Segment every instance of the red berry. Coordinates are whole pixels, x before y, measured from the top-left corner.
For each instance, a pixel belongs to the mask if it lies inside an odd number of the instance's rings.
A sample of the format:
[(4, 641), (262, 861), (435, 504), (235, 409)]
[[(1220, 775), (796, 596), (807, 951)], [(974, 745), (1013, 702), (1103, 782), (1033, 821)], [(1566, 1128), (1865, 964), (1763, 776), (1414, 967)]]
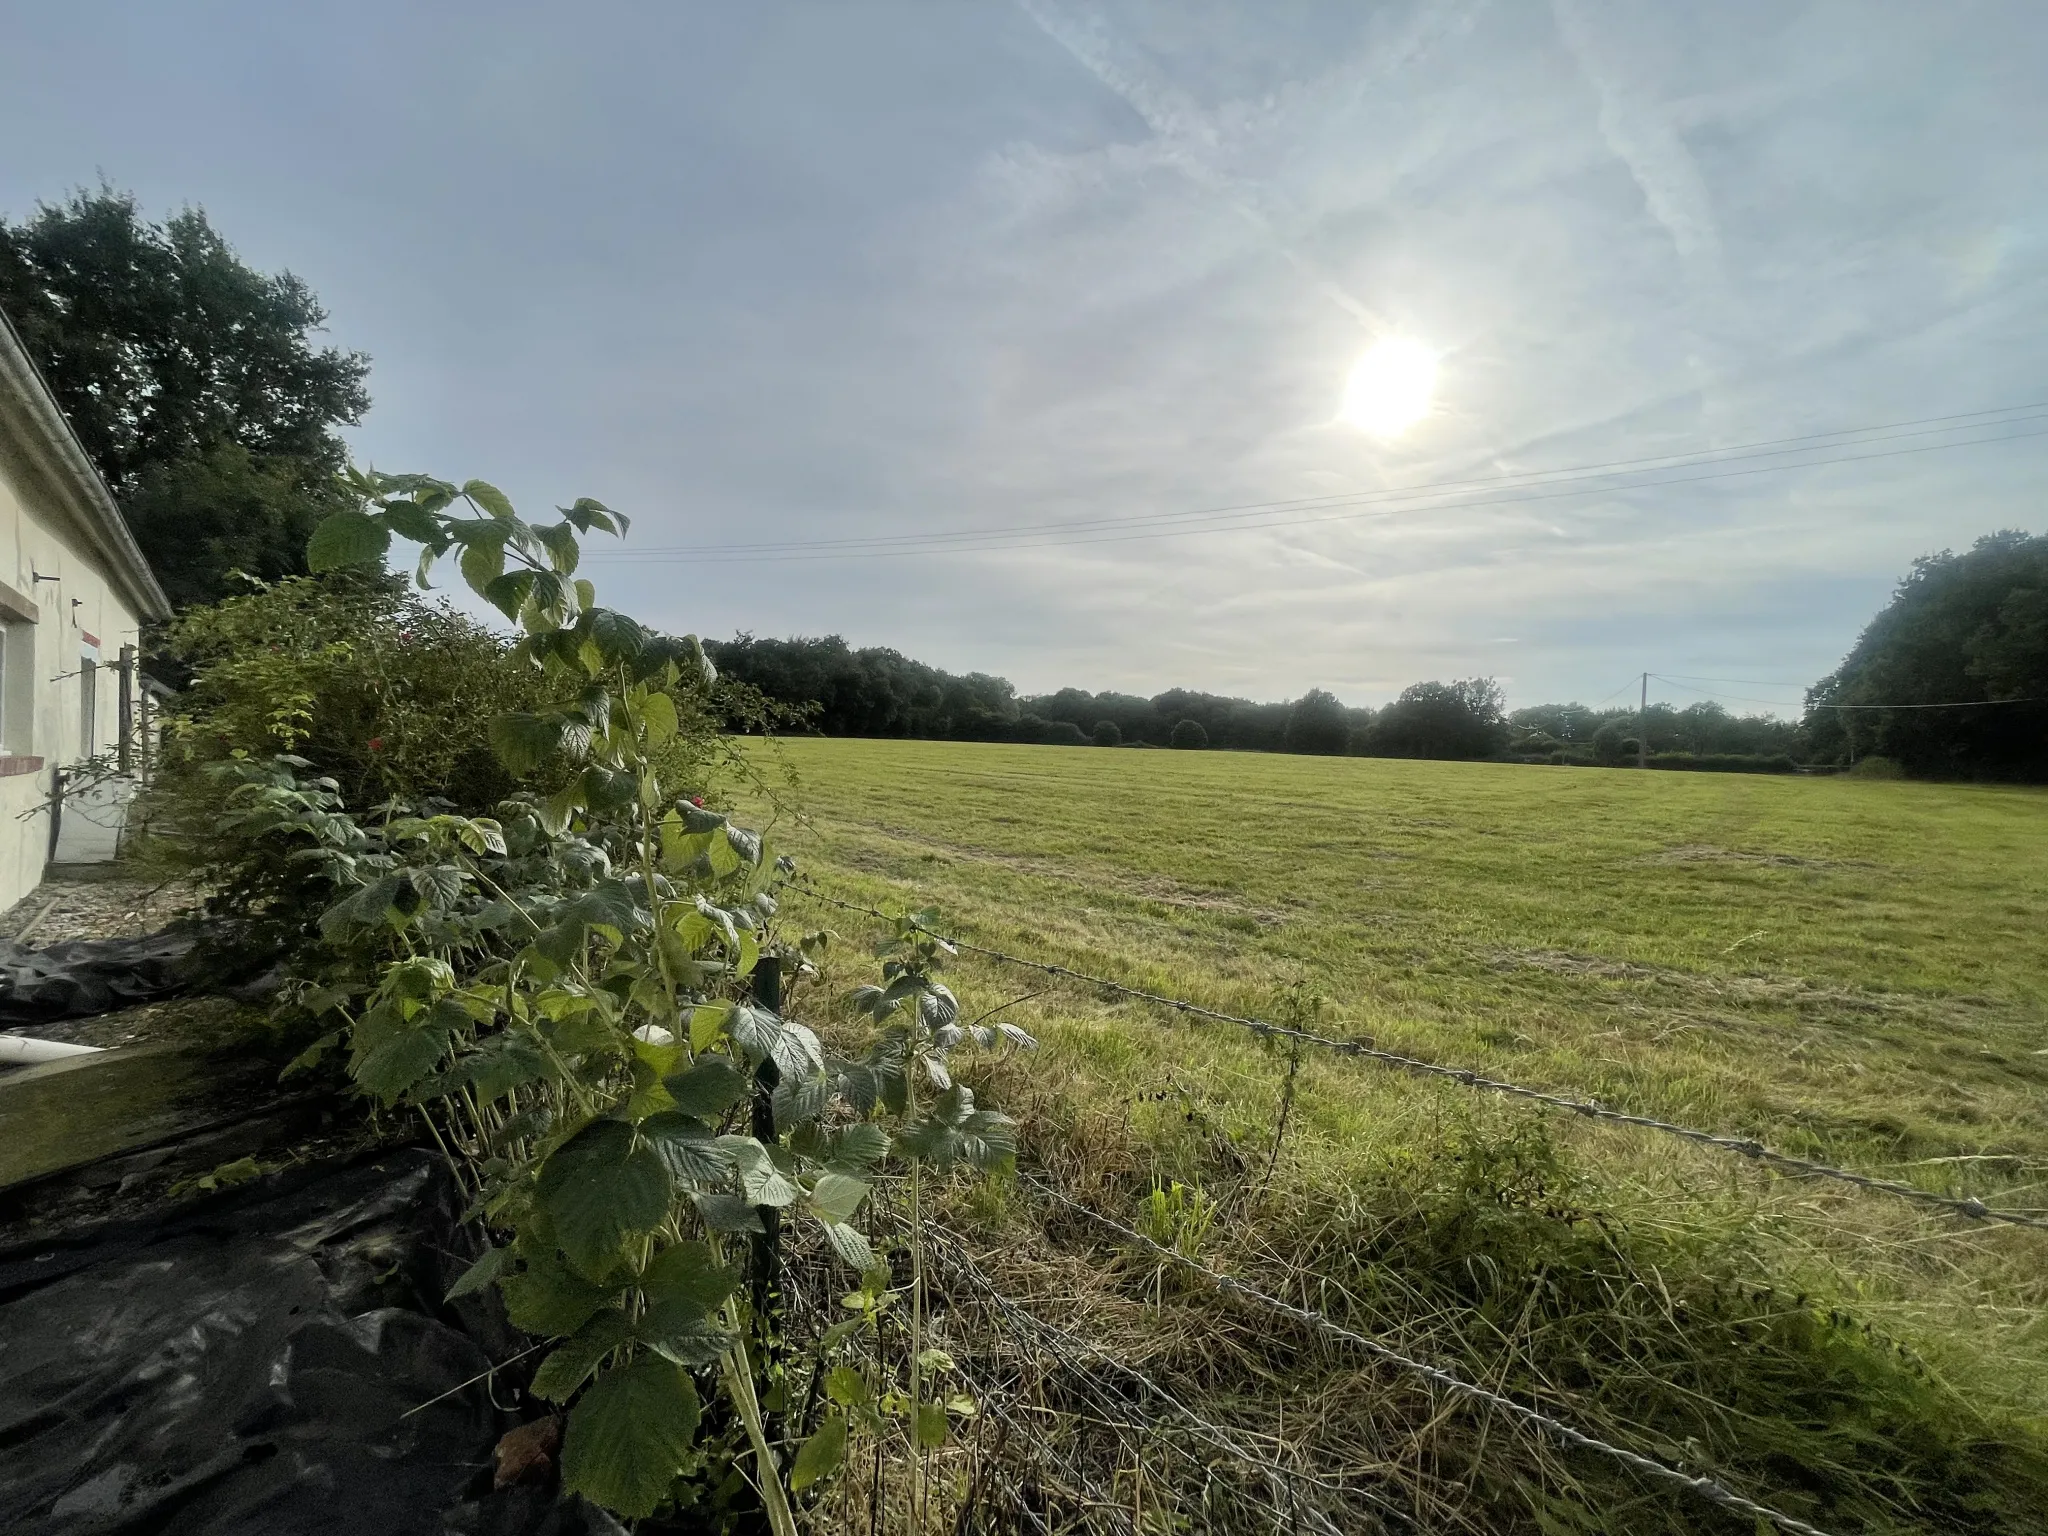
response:
[(371, 751), (381, 751), (384, 745), (383, 738), (380, 736), (371, 738), (368, 743), (368, 746)]

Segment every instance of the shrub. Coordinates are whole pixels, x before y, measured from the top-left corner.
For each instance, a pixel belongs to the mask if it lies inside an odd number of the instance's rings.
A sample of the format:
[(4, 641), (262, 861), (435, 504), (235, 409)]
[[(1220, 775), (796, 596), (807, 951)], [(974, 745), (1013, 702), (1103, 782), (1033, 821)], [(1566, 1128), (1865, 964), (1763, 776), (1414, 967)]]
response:
[(1895, 759), (1881, 755), (1872, 755), (1861, 758), (1848, 770), (1851, 775), (1859, 778), (1885, 780), (1897, 780), (1905, 777), (1904, 767)]
[(1122, 744), (1122, 732), (1116, 722), (1109, 720), (1103, 720), (1098, 722), (1094, 728), (1092, 738), (1095, 745), (1103, 747), (1116, 747)]
[(421, 600), (389, 580), (344, 570), (322, 578), (288, 577), (275, 583), (249, 582), (249, 590), (219, 603), (187, 609), (169, 628), (165, 648), (193, 677), (167, 724), (173, 748), (163, 765), (175, 782), (198, 767), (240, 753), (262, 760), (285, 751), (317, 760), (351, 805), (432, 794), (472, 810), (489, 809), (517, 784), (490, 753), (485, 734), (491, 717), (538, 704), (551, 686), (535, 668), (511, 656), (506, 640), (443, 603)]
[(1209, 743), (1208, 733), (1200, 723), (1191, 719), (1182, 719), (1172, 729), (1168, 742), (1172, 748), (1186, 750), (1205, 749)]
[(1078, 725), (1068, 721), (1049, 721), (1044, 724), (1038, 739), (1042, 744), (1065, 746), (1078, 746), (1087, 744), (1089, 739), (1083, 733)]

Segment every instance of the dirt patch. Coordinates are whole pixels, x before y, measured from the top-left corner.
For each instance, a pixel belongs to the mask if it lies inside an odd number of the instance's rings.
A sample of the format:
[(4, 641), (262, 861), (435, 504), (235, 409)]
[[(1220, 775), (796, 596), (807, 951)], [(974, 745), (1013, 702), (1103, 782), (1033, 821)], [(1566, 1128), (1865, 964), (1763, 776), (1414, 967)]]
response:
[(1773, 852), (1727, 849), (1712, 845), (1695, 844), (1678, 846), (1637, 860), (1642, 864), (1671, 866), (1720, 865), (1798, 868), (1820, 870), (1874, 870), (1882, 867), (1866, 861), (1818, 859)]
[(112, 878), (88, 880), (49, 880), (0, 915), (0, 938), (14, 939), (30, 947), (43, 947), (66, 940), (138, 937), (161, 930), (175, 918), (199, 905), (199, 893), (187, 883), (145, 879)]

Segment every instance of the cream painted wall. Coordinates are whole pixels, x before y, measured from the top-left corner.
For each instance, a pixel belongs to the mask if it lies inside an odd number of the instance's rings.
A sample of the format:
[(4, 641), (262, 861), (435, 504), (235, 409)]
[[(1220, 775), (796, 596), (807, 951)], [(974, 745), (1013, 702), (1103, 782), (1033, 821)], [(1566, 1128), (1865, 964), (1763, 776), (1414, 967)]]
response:
[[(40, 882), (49, 847), (49, 814), (43, 807), (51, 793), (53, 770), (115, 747), (119, 730), (119, 682), (116, 667), (122, 646), (138, 640), (138, 616), (109, 578), (110, 562), (96, 551), (92, 537), (69, 521), (30, 464), (0, 441), (0, 579), (38, 607), (36, 623), (7, 622), (0, 657), (0, 748), (7, 758), (42, 757), (39, 769), (0, 775), (0, 910), (20, 899)], [(84, 732), (81, 663), (87, 657), (98, 662), (94, 729), (89, 742)]]

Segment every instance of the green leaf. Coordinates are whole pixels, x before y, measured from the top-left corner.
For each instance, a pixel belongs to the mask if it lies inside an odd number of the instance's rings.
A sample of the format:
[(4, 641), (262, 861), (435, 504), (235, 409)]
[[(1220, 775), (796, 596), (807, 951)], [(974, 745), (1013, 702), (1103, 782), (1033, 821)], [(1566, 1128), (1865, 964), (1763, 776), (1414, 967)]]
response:
[(643, 1356), (626, 1366), (603, 1373), (571, 1412), (561, 1457), (563, 1487), (627, 1518), (640, 1519), (652, 1514), (686, 1464), (699, 1420), (699, 1402), (687, 1372), (667, 1360)]
[(389, 548), (391, 535), (388, 527), (378, 518), (358, 510), (349, 509), (332, 513), (315, 528), (307, 547), (307, 567), (315, 573), (340, 567), (380, 562)]
[(558, 508), (568, 521), (584, 532), (596, 529), (615, 535), (623, 534), (630, 522), (624, 514), (617, 513), (592, 497), (579, 498), (570, 508)]
[(823, 1227), (830, 1245), (838, 1257), (857, 1273), (864, 1275), (876, 1266), (876, 1257), (864, 1235), (851, 1225), (823, 1222)]
[(353, 1075), (358, 1087), (379, 1097), (387, 1107), (430, 1074), (446, 1052), (456, 1029), (468, 1019), (459, 1006), (445, 1001), (424, 1011), (374, 1048), (354, 1066)]
[(556, 1402), (566, 1401), (610, 1353), (633, 1337), (634, 1326), (621, 1309), (609, 1308), (592, 1316), (568, 1341), (548, 1355), (537, 1369), (529, 1390), (537, 1397)]
[(678, 717), (674, 701), (666, 693), (652, 692), (639, 705), (638, 713), (649, 745), (658, 747), (672, 739), (678, 731)]
[(664, 1079), (664, 1084), (680, 1113), (707, 1122), (715, 1121), (733, 1106), (744, 1100), (750, 1092), (749, 1080), (719, 1057), (711, 1056), (700, 1060), (687, 1071)]
[[(826, 1375), (823, 1390), (828, 1401), (843, 1407), (862, 1407), (873, 1400), (873, 1391), (863, 1373), (853, 1366), (841, 1365), (832, 1368)], [(857, 1322), (839, 1325), (854, 1328), (860, 1326)]]
[(901, 1153), (941, 1168), (963, 1163), (984, 1172), (1013, 1164), (1016, 1152), (1015, 1123), (997, 1112), (975, 1109), (972, 1091), (957, 1082), (938, 1097), (929, 1116), (905, 1127), (895, 1139)]
[(565, 524), (535, 527), (533, 532), (547, 552), (553, 569), (563, 575), (575, 572), (579, 562), (580, 551), (574, 528)]
[(731, 1234), (762, 1233), (766, 1230), (756, 1206), (742, 1196), (715, 1194), (692, 1193), (691, 1197), (707, 1227), (712, 1231)]
[(671, 1245), (657, 1254), (640, 1277), (639, 1286), (652, 1303), (688, 1303), (707, 1313), (717, 1309), (741, 1282), (740, 1273), (718, 1261), (707, 1243), (690, 1240)]
[(798, 1199), (799, 1189), (776, 1168), (767, 1148), (751, 1136), (730, 1135), (718, 1137), (716, 1144), (728, 1151), (736, 1165), (743, 1192), (749, 1202), (758, 1206), (784, 1207)]
[(649, 632), (636, 621), (611, 609), (597, 608), (588, 614), (588, 636), (607, 662), (632, 662), (648, 642)]
[(654, 1230), (666, 1217), (673, 1188), (667, 1168), (651, 1148), (637, 1143), (632, 1127), (618, 1120), (597, 1120), (552, 1153), (542, 1167), (536, 1187), (537, 1197), (555, 1226), (557, 1239), (573, 1264), (593, 1277), (609, 1268), (626, 1236)]
[[(711, 1049), (723, 1034), (731, 1012), (731, 1004), (715, 1004), (693, 1008), (689, 1021), (690, 1044), (693, 1051), (701, 1054)], [(673, 1095), (677, 1090), (670, 1084), (670, 1090)]]
[(505, 573), (505, 546), (499, 542), (472, 542), (464, 546), (459, 562), (461, 573), (471, 588), (480, 595), (487, 595), (492, 584)]
[(383, 510), (387, 525), (396, 535), (433, 547), (442, 540), (441, 525), (433, 515), (411, 500), (400, 499), (385, 503)]
[(934, 1402), (919, 1402), (916, 1406), (915, 1419), (916, 1441), (920, 1448), (935, 1449), (944, 1445), (948, 1437), (949, 1427), (944, 1405)]
[(887, 1153), (889, 1143), (887, 1134), (882, 1127), (871, 1122), (859, 1122), (834, 1133), (829, 1140), (824, 1161), (832, 1171), (844, 1173), (855, 1173), (878, 1164)]
[(735, 1165), (730, 1150), (720, 1145), (710, 1130), (678, 1109), (655, 1113), (640, 1123), (640, 1133), (679, 1185), (689, 1188), (703, 1188), (719, 1184)]
[(525, 1332), (545, 1336), (567, 1336), (577, 1331), (589, 1318), (615, 1301), (617, 1288), (606, 1289), (577, 1275), (552, 1251), (542, 1258), (529, 1259), (523, 1273), (501, 1277), (500, 1286), (511, 1322)]
[(461, 486), (461, 494), (474, 502), (493, 517), (505, 521), (516, 521), (516, 514), (508, 498), (494, 486), (479, 479), (472, 479)]
[(843, 1461), (847, 1443), (848, 1423), (845, 1413), (833, 1413), (800, 1447), (790, 1475), (790, 1490), (800, 1492), (830, 1475)]
[(481, 595), (509, 619), (515, 621), (531, 594), (536, 574), (529, 569), (516, 569), (495, 577), (481, 589)]
[(655, 1303), (636, 1324), (636, 1335), (652, 1349), (678, 1365), (696, 1367), (710, 1364), (730, 1349), (737, 1336), (723, 1327), (702, 1308), (691, 1301), (680, 1300)]
[(827, 1223), (846, 1223), (851, 1219), (869, 1192), (870, 1186), (862, 1180), (838, 1173), (826, 1172), (818, 1177), (809, 1197), (811, 1205)]
[(459, 1297), (483, 1290), (497, 1280), (512, 1256), (511, 1250), (504, 1248), (489, 1248), (455, 1281), (444, 1298), (451, 1301)]
[(541, 765), (561, 744), (564, 727), (560, 717), (518, 712), (493, 717), (488, 724), (488, 735), (493, 750), (507, 770), (516, 777), (523, 776)]

